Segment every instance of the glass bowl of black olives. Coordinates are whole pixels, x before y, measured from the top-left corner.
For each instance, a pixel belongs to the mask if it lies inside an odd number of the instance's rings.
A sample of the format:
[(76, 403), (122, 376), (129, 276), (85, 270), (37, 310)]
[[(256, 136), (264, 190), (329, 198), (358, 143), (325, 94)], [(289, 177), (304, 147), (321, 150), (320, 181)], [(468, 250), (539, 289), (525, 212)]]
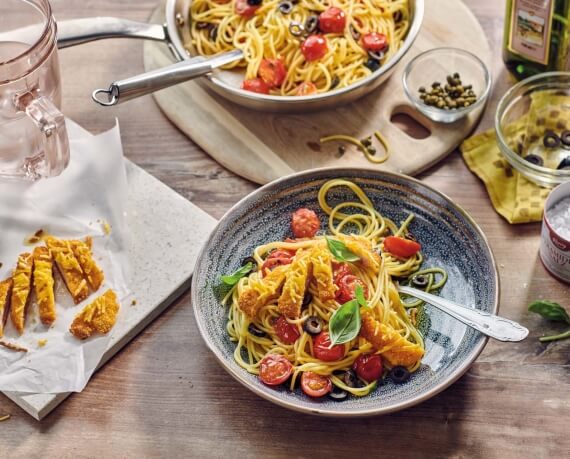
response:
[(477, 56), (467, 51), (456, 48), (443, 47), (429, 50), (418, 55), (409, 62), (403, 73), (403, 85), (405, 94), (416, 109), (433, 121), (443, 123), (453, 123), (468, 115), (474, 110), (482, 109), (491, 88), (491, 76), (486, 66)]
[(548, 72), (525, 79), (511, 88), (500, 100), (495, 117), (495, 128), (498, 147), (511, 166), (527, 178), (540, 186), (553, 187), (565, 181), (570, 181), (570, 72)]

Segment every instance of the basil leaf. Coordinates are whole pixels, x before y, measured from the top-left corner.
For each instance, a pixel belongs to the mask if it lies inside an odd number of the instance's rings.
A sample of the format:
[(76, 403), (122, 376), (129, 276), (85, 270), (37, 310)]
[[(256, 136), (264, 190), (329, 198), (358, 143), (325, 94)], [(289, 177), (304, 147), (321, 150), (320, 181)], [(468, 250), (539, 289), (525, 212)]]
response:
[(251, 272), (253, 268), (253, 262), (249, 262), (240, 268), (230, 275), (221, 275), (221, 279), (225, 284), (230, 285), (235, 285), (241, 278), (245, 276)]
[(545, 300), (535, 301), (529, 305), (529, 311), (534, 312), (549, 320), (554, 321), (566, 322), (570, 324), (570, 317), (567, 312), (562, 306), (557, 303), (551, 301)]
[(358, 300), (352, 300), (344, 304), (333, 313), (329, 322), (329, 334), (331, 343), (331, 347), (337, 344), (342, 344), (353, 340), (359, 333), (361, 326), (361, 320)]
[(360, 257), (355, 254), (349, 250), (343, 242), (325, 237), (327, 244), (329, 250), (337, 260), (341, 261), (350, 262), (355, 262), (360, 260)]
[(367, 307), (368, 307), (368, 304), (364, 296), (364, 291), (361, 285), (357, 285), (355, 289), (355, 297), (358, 302), (360, 306)]

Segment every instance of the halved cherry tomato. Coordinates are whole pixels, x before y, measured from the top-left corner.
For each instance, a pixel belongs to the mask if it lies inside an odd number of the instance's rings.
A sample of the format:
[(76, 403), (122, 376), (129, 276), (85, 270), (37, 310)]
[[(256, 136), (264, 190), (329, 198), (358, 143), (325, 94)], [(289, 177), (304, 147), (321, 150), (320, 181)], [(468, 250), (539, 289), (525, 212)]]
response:
[(306, 208), (301, 208), (293, 213), (291, 223), (292, 231), (296, 238), (313, 237), (320, 228), (320, 220), (314, 211)]
[(377, 380), (381, 377), (383, 368), (381, 356), (374, 354), (362, 354), (358, 356), (353, 365), (353, 369), (354, 369), (359, 377), (367, 382), (371, 382)]
[(334, 283), (338, 286), (338, 281), (343, 277), (349, 274), (352, 274), (349, 266), (348, 263), (334, 261), (332, 262), (333, 274), (333, 279)]
[(274, 258), (292, 258), (295, 256), (296, 250), (280, 249), (276, 249), (269, 253), (267, 259)]
[(327, 43), (326, 39), (322, 36), (318, 35), (309, 35), (304, 41), (301, 46), (301, 51), (307, 61), (313, 61), (317, 60), (321, 58), (327, 53), (328, 49)]
[(320, 14), (318, 22), (319, 30), (324, 33), (341, 33), (344, 31), (346, 24), (346, 17), (345, 13), (342, 9), (335, 7), (330, 7)]
[(259, 374), (261, 381), (268, 385), (278, 385), (283, 383), (289, 378), (293, 371), (293, 366), (284, 356), (275, 354), (268, 354), (260, 361), (260, 372)]
[(305, 394), (311, 397), (321, 397), (332, 391), (332, 383), (329, 377), (317, 374), (317, 373), (306, 371), (302, 373), (301, 380), (301, 388)]
[(279, 249), (271, 252), (267, 257), (261, 267), (261, 276), (264, 277), (270, 271), (274, 269), (278, 266), (286, 265), (291, 263), (295, 255), (295, 251), (292, 251), (283, 249)]
[(247, 0), (236, 0), (235, 7), (235, 13), (243, 17), (247, 18), (251, 18), (255, 14), (256, 10), (260, 8), (261, 5), (250, 5)]
[(262, 80), (270, 86), (273, 87), (280, 87), (285, 79), (287, 74), (287, 70), (281, 59), (262, 59), (258, 72), (258, 73)]
[(366, 284), (360, 279), (356, 275), (348, 274), (338, 279), (335, 283), (339, 288), (337, 292), (335, 298), (339, 303), (343, 304), (354, 299), (355, 297), (355, 290), (358, 285), (362, 287), (365, 299), (368, 297), (368, 290)]
[(313, 339), (313, 356), (318, 359), (323, 361), (330, 362), (340, 360), (345, 356), (345, 346), (342, 344), (338, 344), (331, 347), (330, 337), (328, 332), (322, 332)]
[(242, 89), (262, 94), (269, 94), (270, 88), (261, 78), (255, 78), (249, 79), (243, 81), (241, 85), (241, 89)]
[(402, 258), (408, 258), (414, 255), (421, 250), (421, 246), (418, 242), (403, 238), (395, 236), (390, 236), (384, 239), (384, 249), (388, 252), (397, 257)]
[(302, 82), (297, 88), (296, 95), (303, 96), (305, 95), (309, 95), (317, 93), (317, 89), (316, 85), (311, 82)]
[(280, 341), (286, 344), (293, 344), (300, 336), (297, 326), (288, 322), (284, 316), (279, 316), (279, 318), (274, 322), (273, 327)]
[(384, 50), (388, 44), (386, 35), (376, 32), (371, 32), (363, 35), (362, 38), (362, 45), (365, 50), (370, 51), (375, 51), (375, 52)]

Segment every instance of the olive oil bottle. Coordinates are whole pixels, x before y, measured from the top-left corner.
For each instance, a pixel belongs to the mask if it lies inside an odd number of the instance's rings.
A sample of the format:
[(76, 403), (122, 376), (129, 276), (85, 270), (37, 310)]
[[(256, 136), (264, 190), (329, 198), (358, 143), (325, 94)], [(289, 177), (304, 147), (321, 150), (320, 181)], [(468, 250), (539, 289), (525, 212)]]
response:
[(563, 71), (570, 70), (569, 42), (570, 38), (570, 0), (507, 0), (506, 8), (503, 51), (503, 60), (511, 72), (519, 79), (547, 71)]

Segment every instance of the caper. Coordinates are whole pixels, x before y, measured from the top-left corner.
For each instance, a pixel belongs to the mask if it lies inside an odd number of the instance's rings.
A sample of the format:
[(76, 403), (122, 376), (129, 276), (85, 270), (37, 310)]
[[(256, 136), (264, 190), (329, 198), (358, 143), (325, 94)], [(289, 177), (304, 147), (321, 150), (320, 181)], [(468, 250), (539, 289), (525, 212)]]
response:
[(470, 83), (469, 85), (465, 85), (464, 88), (466, 90), (470, 90), (472, 89), (472, 85)]
[(441, 86), (441, 83), (436, 81), (432, 83), (432, 88), (436, 88)]
[(421, 93), (426, 93), (426, 88), (423, 86), (422, 86), (417, 90)]
[(452, 101), (447, 105), (451, 108), (457, 108), (458, 105), (456, 101)]
[(457, 87), (456, 85), (455, 91), (458, 93), (462, 93), (464, 91), (464, 87), (460, 85), (458, 85)]
[(376, 149), (373, 147), (371, 146), (367, 148), (367, 152), (371, 155), (375, 155), (376, 153)]
[(438, 100), (437, 104), (436, 104), (438, 108), (443, 108), (445, 106), (445, 102), (442, 100)]
[(342, 145), (341, 144), (338, 148), (338, 156), (343, 156), (346, 151), (346, 147)]
[(456, 100), (457, 104), (463, 104), (465, 101), (466, 100), (462, 97), (458, 97)]
[(460, 78), (460, 74), (457, 72), (456, 71), (453, 75), (453, 77), (458, 79)]
[(368, 137), (363, 139), (362, 138), (361, 143), (366, 147), (367, 147), (371, 146), (372, 142), (371, 141), (371, 137)]

